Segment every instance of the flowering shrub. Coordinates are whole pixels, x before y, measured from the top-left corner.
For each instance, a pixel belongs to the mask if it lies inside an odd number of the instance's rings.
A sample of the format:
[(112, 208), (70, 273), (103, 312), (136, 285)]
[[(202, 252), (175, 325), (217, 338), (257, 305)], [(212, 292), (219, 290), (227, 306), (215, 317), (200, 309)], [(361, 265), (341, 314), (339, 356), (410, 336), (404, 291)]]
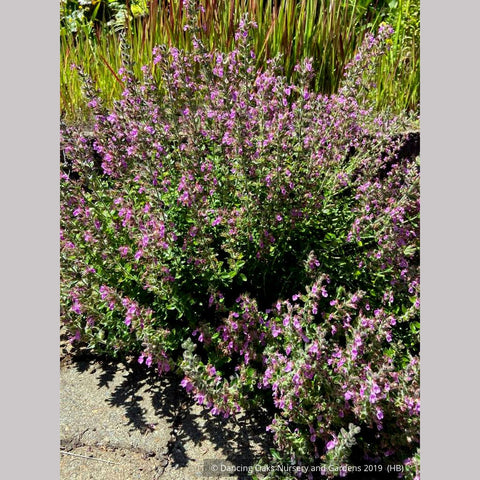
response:
[(241, 21), (232, 52), (209, 54), (195, 36), (191, 53), (163, 46), (155, 47), (153, 64), (143, 67), (144, 77), (136, 80), (125, 67), (118, 73), (126, 89), (111, 111), (104, 109), (88, 78), (84, 81), (96, 122), (90, 136), (71, 126), (62, 126), (61, 217), (61, 282), (62, 318), (74, 342), (83, 342), (96, 351), (138, 355), (138, 361), (163, 372), (174, 369), (183, 375), (182, 386), (214, 414), (230, 415), (262, 405), (272, 414), (270, 429), (280, 454), (291, 462), (346, 466), (357, 461), (405, 463), (409, 479), (418, 471), (419, 419), (419, 271), (418, 267), (419, 159), (398, 157), (403, 121), (375, 112), (362, 93), (373, 87), (364, 73), (381, 53), (392, 30), (382, 25), (377, 38), (369, 37), (347, 70), (343, 89), (331, 97), (313, 93), (308, 87), (313, 68), (309, 59), (296, 67), (301, 79), (295, 84), (287, 83), (275, 59), (257, 72), (248, 40), (249, 23)]

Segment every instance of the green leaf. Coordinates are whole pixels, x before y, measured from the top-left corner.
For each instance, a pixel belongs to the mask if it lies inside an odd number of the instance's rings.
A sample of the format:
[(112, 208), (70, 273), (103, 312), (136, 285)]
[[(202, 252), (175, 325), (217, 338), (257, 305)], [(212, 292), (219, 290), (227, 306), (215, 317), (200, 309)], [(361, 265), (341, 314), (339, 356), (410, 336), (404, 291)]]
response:
[(271, 450), (270, 448), (270, 453), (273, 458), (278, 461), (281, 461), (282, 459), (282, 458), (279, 452), (276, 450), (272, 448)]
[(416, 246), (412, 245), (408, 245), (404, 250), (404, 255), (407, 256), (411, 256), (416, 252), (417, 248)]

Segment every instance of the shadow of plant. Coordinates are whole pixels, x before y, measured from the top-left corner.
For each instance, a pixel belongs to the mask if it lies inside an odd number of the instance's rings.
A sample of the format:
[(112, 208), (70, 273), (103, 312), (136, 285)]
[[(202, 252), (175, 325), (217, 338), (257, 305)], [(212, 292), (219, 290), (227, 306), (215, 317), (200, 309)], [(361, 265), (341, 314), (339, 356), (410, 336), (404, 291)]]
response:
[[(181, 377), (172, 373), (160, 377), (132, 359), (120, 362), (83, 353), (72, 357), (71, 366), (81, 372), (96, 373), (98, 380), (98, 388), (108, 388), (112, 390), (106, 401), (113, 407), (122, 408), (131, 430), (137, 430), (144, 434), (154, 431), (156, 426), (148, 421), (145, 416), (146, 410), (140, 402), (151, 404), (156, 416), (166, 421), (170, 429), (170, 438), (167, 445), (170, 463), (173, 468), (181, 468), (199, 460), (189, 453), (189, 443), (199, 447), (206, 439), (213, 445), (213, 450), (221, 454), (229, 462), (239, 465), (252, 465), (273, 446), (266, 428), (269, 422), (264, 412), (251, 412), (238, 417), (225, 419), (211, 415), (208, 410), (196, 405), (193, 400), (180, 385)], [(111, 385), (119, 372), (123, 378), (119, 384)]]
[[(83, 348), (69, 355), (67, 364), (81, 373), (96, 374), (98, 388), (109, 388), (109, 396), (106, 400), (110, 406), (122, 408), (132, 431), (140, 431), (143, 435), (155, 431), (156, 424), (149, 423), (145, 415), (146, 409), (142, 404), (151, 405), (156, 416), (163, 419), (169, 426), (169, 439), (166, 452), (155, 452), (167, 459), (173, 469), (181, 469), (201, 460), (189, 454), (190, 445), (201, 446), (206, 439), (213, 446), (213, 450), (234, 465), (251, 466), (262, 458), (268, 462), (266, 456), (273, 446), (272, 440), (265, 428), (269, 423), (268, 411), (257, 411), (227, 419), (211, 415), (208, 410), (199, 407), (180, 385), (181, 377), (172, 373), (160, 377), (152, 371), (137, 363), (135, 359), (116, 359), (95, 355)], [(349, 480), (392, 480), (397, 476), (392, 472), (364, 471), (347, 474)], [(205, 458), (215, 458), (214, 452), (205, 450)], [(114, 381), (118, 374), (122, 377), (120, 383)], [(238, 480), (246, 478), (239, 474)]]

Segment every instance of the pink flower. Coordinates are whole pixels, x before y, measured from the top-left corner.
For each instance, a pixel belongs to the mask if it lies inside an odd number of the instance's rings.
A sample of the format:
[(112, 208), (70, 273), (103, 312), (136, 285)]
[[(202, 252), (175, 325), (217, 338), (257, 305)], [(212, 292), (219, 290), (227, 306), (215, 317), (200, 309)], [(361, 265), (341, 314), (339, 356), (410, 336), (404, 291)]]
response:
[(93, 237), (91, 233), (92, 232), (87, 231), (84, 235), (84, 240), (87, 242), (91, 242), (93, 241)]
[(71, 310), (76, 313), (79, 314), (81, 314), (81, 306), (77, 299), (76, 299), (72, 305)]
[(72, 343), (75, 341), (79, 341), (81, 338), (80, 330), (76, 330), (76, 332), (74, 336), (70, 337), (69, 342)]
[(326, 447), (327, 451), (331, 450), (335, 447), (337, 443), (336, 439), (329, 441), (326, 445)]
[(214, 376), (216, 374), (216, 370), (214, 366), (207, 366), (206, 369), (208, 373), (210, 376)]
[(279, 328), (275, 325), (273, 325), (272, 328), (272, 335), (275, 339), (280, 333), (282, 333), (281, 329)]
[(195, 398), (198, 404), (203, 405), (205, 401), (205, 395), (203, 393), (199, 392), (195, 395)]
[(190, 380), (186, 377), (181, 381), (180, 385), (186, 389), (187, 393), (191, 392), (193, 389), (194, 388), (193, 385)]

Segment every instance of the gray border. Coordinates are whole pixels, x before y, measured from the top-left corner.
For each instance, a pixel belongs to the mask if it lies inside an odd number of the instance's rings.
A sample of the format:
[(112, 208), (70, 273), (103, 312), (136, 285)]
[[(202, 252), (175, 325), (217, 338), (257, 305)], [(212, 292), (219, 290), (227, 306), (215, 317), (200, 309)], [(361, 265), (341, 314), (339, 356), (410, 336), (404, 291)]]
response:
[[(29, 2), (7, 2), (2, 8), (3, 25), (0, 31), (3, 59), (0, 95), (2, 108), (2, 250), (4, 261), (2, 288), (2, 345), (1, 356), (5, 381), (1, 401), (3, 420), (1, 473), (3, 478), (59, 478), (58, 271), (58, 81), (58, 2)], [(478, 89), (478, 24), (480, 5), (473, 0), (457, 4), (441, 0), (421, 0), (422, 40), (421, 106), (422, 164), (422, 474), (423, 480), (442, 478), (474, 478), (477, 442), (475, 433), (479, 426), (475, 385), (479, 331), (477, 307), (479, 262), (477, 233), (478, 177), (477, 146), (480, 104)]]
[(1, 204), (2, 208), (1, 224), (2, 280), (1, 296), (2, 380), (1, 410), (2, 418), (2, 446), (0, 468), (0, 477), (7, 479), (59, 479), (59, 415), (58, 276), (59, 269), (58, 238), (59, 200), (58, 192), (59, 56), (58, 24), (59, 12), (58, 2), (23, 1), (2, 3), (2, 27), (0, 31), (0, 44), (2, 48), (2, 69), (0, 94), (2, 123), (0, 128), (2, 168)]
[(478, 1), (466, 1), (459, 3), (441, 0), (426, 0), (421, 2), (421, 53), (422, 57), (421, 80), (421, 212), (422, 324), (421, 341), (422, 403), (421, 432), (422, 480), (442, 478), (475, 478), (475, 464), (479, 442), (476, 434), (479, 427), (478, 398), (475, 394), (478, 372), (479, 319), (477, 302), (478, 296), (478, 274), (480, 267), (478, 251), (478, 151), (480, 98), (479, 94), (478, 17), (480, 10)]

